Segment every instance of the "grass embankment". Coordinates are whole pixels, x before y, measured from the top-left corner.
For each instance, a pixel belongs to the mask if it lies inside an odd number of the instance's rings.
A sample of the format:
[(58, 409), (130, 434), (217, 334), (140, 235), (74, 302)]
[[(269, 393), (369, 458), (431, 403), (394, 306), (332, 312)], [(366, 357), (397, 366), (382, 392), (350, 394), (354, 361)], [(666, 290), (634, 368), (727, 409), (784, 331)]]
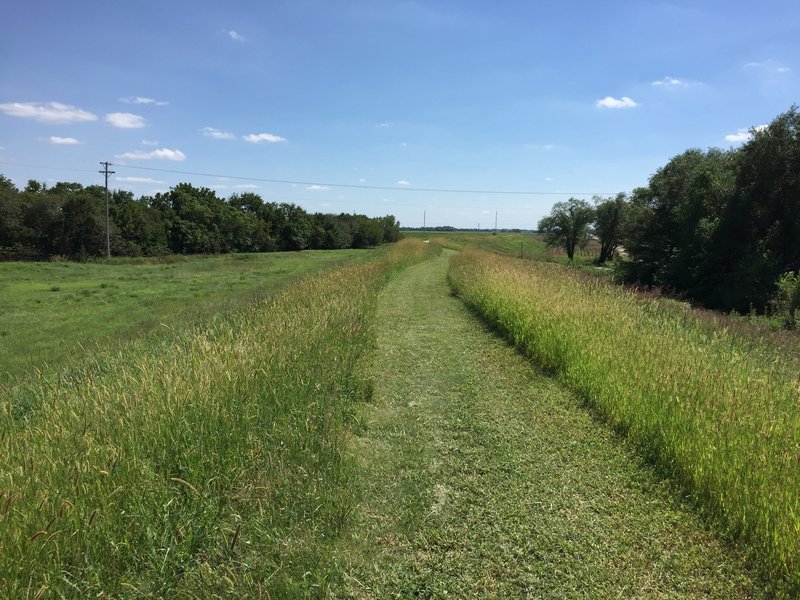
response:
[(351, 565), (347, 589), (338, 595), (371, 598), (618, 598), (622, 597), (751, 598), (763, 596), (743, 565), (742, 557), (704, 528), (695, 512), (674, 498), (671, 491), (609, 428), (601, 427), (571, 391), (530, 365), (530, 361), (485, 327), (448, 289), (446, 256), (407, 269), (381, 292), (377, 315), (378, 344), (372, 371), (375, 383), (374, 402), (361, 405), (362, 423), (351, 449), (360, 460), (359, 478), (364, 500), (355, 513), (352, 536), (343, 536)]
[(207, 327), (185, 332), (155, 350), (131, 345), (64, 379), (32, 381), (12, 389), (12, 396), (0, 399), (0, 594), (15, 598), (37, 595), (76, 597), (185, 597), (221, 595), (232, 597), (285, 596), (322, 593), (337, 575), (337, 567), (329, 561), (327, 549), (347, 520), (356, 499), (350, 482), (352, 469), (341, 453), (354, 402), (363, 398), (368, 388), (359, 365), (373, 338), (373, 316), (377, 294), (391, 272), (430, 253), (420, 242), (400, 243), (379, 260), (334, 271), (293, 284), (268, 301), (257, 303)]
[(61, 366), (110, 342), (124, 342), (158, 330), (199, 322), (213, 315), (264, 297), (304, 274), (370, 254), (364, 251), (346, 250), (228, 255), (193, 257), (173, 256), (156, 259), (112, 259), (111, 263), (27, 262), (0, 263), (0, 385), (36, 369)]
[(725, 329), (712, 330), (675, 302), (647, 299), (551, 264), (515, 260), (470, 249), (455, 258), (448, 278), (459, 295), (545, 368), (556, 373), (632, 439), (667, 474), (681, 482), (727, 533), (744, 538), (770, 576), (787, 584), (790, 594), (800, 592), (800, 415), (796, 363), (767, 343), (744, 343)]

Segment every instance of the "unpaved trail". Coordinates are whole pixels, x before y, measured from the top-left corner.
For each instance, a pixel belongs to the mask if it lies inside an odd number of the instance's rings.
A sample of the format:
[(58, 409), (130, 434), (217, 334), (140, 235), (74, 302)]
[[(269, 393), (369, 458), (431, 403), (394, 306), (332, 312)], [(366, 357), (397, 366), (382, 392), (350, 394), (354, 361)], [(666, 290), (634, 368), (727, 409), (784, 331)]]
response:
[(763, 596), (739, 553), (704, 527), (697, 514), (643, 464), (618, 436), (596, 420), (576, 397), (532, 366), (530, 362), (481, 324), (450, 291), (446, 283), (447, 255), (408, 269), (385, 290), (379, 303), (379, 335), (374, 368), (375, 399), (363, 410), (352, 450), (361, 467), (364, 500), (342, 559), (347, 584), (342, 594), (356, 597), (563, 598), (673, 597), (696, 598), (742, 598)]

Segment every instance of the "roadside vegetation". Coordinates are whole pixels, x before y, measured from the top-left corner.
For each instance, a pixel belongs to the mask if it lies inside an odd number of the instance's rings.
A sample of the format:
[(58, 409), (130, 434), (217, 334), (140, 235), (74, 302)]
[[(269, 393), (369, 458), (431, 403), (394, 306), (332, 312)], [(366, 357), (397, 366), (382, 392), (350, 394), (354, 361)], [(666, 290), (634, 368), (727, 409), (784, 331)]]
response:
[(328, 550), (348, 522), (357, 498), (352, 485), (353, 466), (343, 453), (355, 403), (370, 395), (363, 363), (373, 344), (375, 304), (378, 292), (394, 272), (435, 252), (430, 245), (406, 240), (375, 260), (318, 275), (288, 286), (273, 297), (231, 312), (226, 318), (181, 333), (156, 345), (133, 342), (118, 352), (101, 353), (61, 378), (33, 377), (0, 399), (0, 592), (6, 597), (211, 597), (276, 597), (321, 595), (341, 573)]
[(376, 250), (338, 250), (186, 257), (174, 255), (159, 258), (115, 259), (110, 262), (0, 262), (0, 387), (34, 370), (47, 371), (84, 358), (99, 347), (108, 347), (147, 335), (161, 337), (229, 310), (266, 297), (302, 275), (345, 263), (369, 258)]
[(676, 156), (654, 174), (647, 185), (613, 198), (594, 198), (594, 207), (586, 201), (574, 198), (554, 204), (550, 215), (538, 222), (548, 244), (563, 248), (571, 259), (573, 250), (589, 240), (590, 229), (601, 248), (596, 261), (601, 264), (614, 256), (616, 249), (624, 247), (624, 257), (615, 264), (617, 280), (659, 289), (714, 310), (766, 317), (777, 327), (796, 328), (795, 312), (800, 301), (800, 244), (800, 124), (800, 113), (795, 105), (765, 126), (752, 129), (750, 139), (737, 149), (690, 149)]
[(800, 593), (800, 406), (797, 382), (798, 362), (770, 343), (738, 336), (723, 328), (713, 328), (693, 315), (687, 305), (668, 300), (650, 299), (553, 264), (518, 260), (469, 248), (452, 259), (449, 281), (458, 295), (540, 364), (582, 395), (591, 406), (627, 435), (663, 473), (683, 485), (699, 507), (724, 533), (743, 540), (769, 577), (784, 582), (787, 595)]

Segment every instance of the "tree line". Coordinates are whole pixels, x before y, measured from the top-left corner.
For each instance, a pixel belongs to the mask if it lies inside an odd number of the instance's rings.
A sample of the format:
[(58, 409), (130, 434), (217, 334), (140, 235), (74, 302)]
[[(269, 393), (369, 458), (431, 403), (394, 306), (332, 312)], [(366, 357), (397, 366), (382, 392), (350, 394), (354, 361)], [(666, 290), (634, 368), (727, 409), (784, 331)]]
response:
[[(172, 253), (180, 254), (279, 251), (314, 249), (364, 248), (398, 240), (400, 236), (399, 224), (393, 216), (373, 218), (362, 215), (309, 213), (295, 204), (266, 202), (256, 193), (233, 194), (228, 200), (219, 198), (213, 190), (182, 183), (165, 192), (137, 198), (129, 191), (119, 190), (109, 191), (110, 246), (114, 256), (152, 256)], [(76, 259), (105, 256), (106, 250), (105, 188), (95, 185), (85, 187), (77, 183), (60, 182), (49, 188), (33, 179), (21, 191), (7, 178), (0, 174), (0, 259), (37, 260), (60, 256)]]
[(625, 281), (657, 287), (682, 295), (712, 309), (743, 312), (768, 312), (775, 302), (800, 303), (800, 293), (789, 289), (800, 271), (800, 113), (795, 105), (766, 126), (751, 130), (751, 139), (736, 149), (687, 150), (656, 171), (646, 186), (612, 198), (595, 198), (593, 204), (575, 198), (555, 204), (551, 213), (538, 223), (548, 243), (563, 246), (571, 260), (575, 247), (585, 243), (589, 235), (595, 235), (601, 244), (600, 263), (609, 259), (621, 245), (625, 252), (616, 267)]

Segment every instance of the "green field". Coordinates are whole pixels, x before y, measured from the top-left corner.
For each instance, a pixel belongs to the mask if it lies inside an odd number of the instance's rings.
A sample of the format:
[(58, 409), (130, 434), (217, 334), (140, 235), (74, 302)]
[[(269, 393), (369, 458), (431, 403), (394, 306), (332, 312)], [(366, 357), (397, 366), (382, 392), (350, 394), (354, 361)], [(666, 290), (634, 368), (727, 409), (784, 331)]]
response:
[(375, 251), (355, 250), (238, 254), (189, 258), (178, 256), (161, 259), (116, 259), (110, 263), (41, 262), (37, 263), (5, 262), (0, 266), (0, 386), (11, 378), (38, 369), (62, 365), (101, 346), (132, 339), (160, 330), (165, 331), (209, 318), (216, 314), (266, 296), (302, 275), (362, 258)]
[[(406, 236), (415, 239), (430, 240), (443, 247), (459, 251), (470, 245), (500, 254), (532, 260), (570, 264), (565, 252), (562, 248), (549, 248), (540, 235), (536, 233), (488, 232), (447, 232), (425, 231), (404, 232)], [(586, 247), (577, 249), (572, 265), (594, 271), (598, 270), (594, 263), (599, 253), (598, 242), (591, 240)]]
[[(0, 597), (132, 598), (285, 597), (339, 598), (476, 597), (617, 598), (621, 597), (790, 598), (800, 593), (800, 520), (798, 358), (789, 348), (671, 300), (643, 297), (561, 264), (535, 236), (519, 234), (419, 234), (380, 250), (221, 256), (89, 264), (51, 263), (0, 265), (4, 304), (2, 357), (7, 383), (0, 390)], [(531, 252), (519, 260), (520, 243)]]

